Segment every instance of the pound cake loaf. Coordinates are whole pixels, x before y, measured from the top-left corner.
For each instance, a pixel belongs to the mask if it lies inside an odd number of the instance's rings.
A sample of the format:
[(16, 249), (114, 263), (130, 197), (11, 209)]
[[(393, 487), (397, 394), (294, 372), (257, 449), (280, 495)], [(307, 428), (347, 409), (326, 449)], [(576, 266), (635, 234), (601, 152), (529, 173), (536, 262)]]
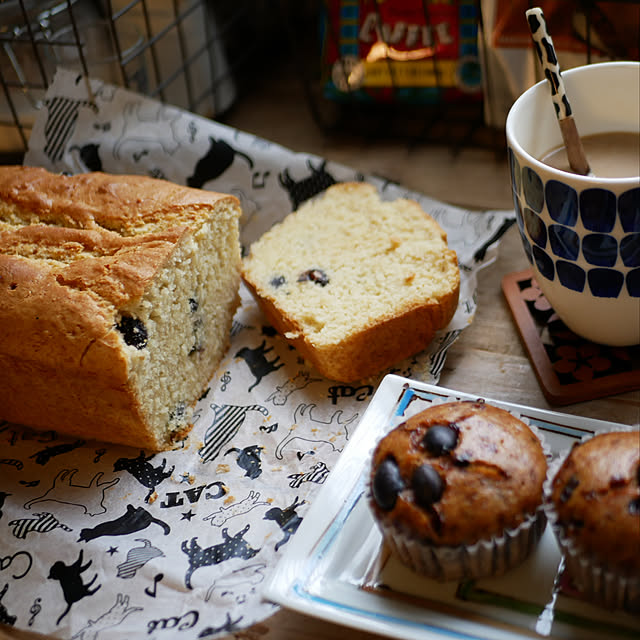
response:
[(550, 519), (574, 585), (589, 600), (610, 608), (623, 608), (640, 613), (640, 431), (603, 432), (574, 445), (553, 477), (550, 493)]
[(235, 197), (193, 189), (152, 178), (91, 173), (70, 177), (53, 174), (38, 168), (6, 166), (0, 169), (0, 419), (87, 439), (95, 439), (155, 450), (165, 449), (188, 432), (192, 409), (227, 349), (232, 318), (239, 302), (240, 263), (239, 232), (240, 205)]
[(243, 261), (243, 279), (273, 326), (325, 377), (342, 382), (353, 382), (370, 376), (424, 349), (433, 339), (435, 332), (445, 327), (454, 315), (458, 302), (460, 279), (456, 253), (447, 246), (446, 232), (416, 202), (405, 199), (382, 201), (374, 186), (366, 183), (342, 183), (330, 187), (320, 197), (305, 203), (251, 245), (249, 254)]
[(387, 545), (408, 566), (419, 573), (442, 580), (498, 575), (522, 562), (535, 547), (546, 525), (543, 488), (547, 472), (546, 456), (541, 442), (531, 428), (511, 413), (481, 401), (454, 401), (432, 406), (406, 420), (381, 439), (373, 453), (370, 474), (370, 505)]

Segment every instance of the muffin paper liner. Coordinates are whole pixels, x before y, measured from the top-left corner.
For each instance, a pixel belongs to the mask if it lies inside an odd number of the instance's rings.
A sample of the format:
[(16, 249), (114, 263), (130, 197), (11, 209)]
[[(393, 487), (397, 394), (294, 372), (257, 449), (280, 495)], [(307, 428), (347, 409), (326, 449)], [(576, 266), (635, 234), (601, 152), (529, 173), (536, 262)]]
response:
[(625, 576), (614, 570), (604, 568), (595, 557), (582, 551), (563, 535), (562, 529), (554, 523), (552, 527), (562, 553), (565, 559), (566, 568), (571, 577), (573, 584), (585, 599), (608, 609), (623, 609), (635, 613), (640, 613), (640, 577), (633, 577)]
[[(431, 544), (399, 530), (392, 525), (376, 519), (388, 547), (408, 567), (425, 576), (442, 581), (449, 581), (502, 575), (523, 562), (536, 547), (544, 532), (547, 523), (546, 508), (543, 500), (537, 510), (532, 514), (527, 515), (522, 523), (515, 528), (505, 529), (502, 534), (467, 545), (448, 546)], [(530, 423), (517, 412), (508, 412), (526, 424), (539, 440), (547, 461), (551, 458), (550, 449), (539, 429)], [(456, 398), (444, 398), (436, 400), (433, 405), (456, 401)], [(547, 464), (547, 473), (543, 489), (550, 480), (550, 470)]]
[[(565, 566), (574, 586), (585, 600), (608, 609), (624, 609), (633, 613), (640, 613), (640, 576), (628, 576), (617, 570), (603, 566), (602, 561), (592, 554), (581, 549), (568, 537), (564, 534), (564, 530), (558, 523), (557, 513), (550, 499), (552, 481), (571, 450), (567, 450), (561, 453), (551, 464), (545, 486), (546, 503), (545, 508), (547, 519), (557, 541), (560, 550), (565, 560)], [(614, 429), (599, 431), (596, 435), (609, 432), (638, 431), (636, 429), (622, 425)], [(580, 443), (584, 443), (593, 436), (583, 437)]]
[(447, 546), (436, 546), (411, 538), (389, 525), (380, 524), (386, 544), (402, 562), (422, 575), (442, 581), (484, 577), (501, 575), (524, 561), (537, 545), (544, 531), (546, 524), (545, 510), (541, 507), (536, 513), (525, 520), (520, 526), (505, 531), (501, 536), (479, 541), (471, 545)]

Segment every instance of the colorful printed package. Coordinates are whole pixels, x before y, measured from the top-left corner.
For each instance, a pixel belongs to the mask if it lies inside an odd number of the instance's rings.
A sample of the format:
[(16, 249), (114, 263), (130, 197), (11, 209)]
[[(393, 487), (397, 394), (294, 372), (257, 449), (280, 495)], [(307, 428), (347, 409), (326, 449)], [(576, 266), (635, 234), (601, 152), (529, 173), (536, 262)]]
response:
[(323, 84), (326, 97), (337, 101), (354, 100), (385, 102), (396, 101), (420, 104), (459, 100), (479, 100), (482, 96), (482, 77), (478, 49), (478, 2), (471, 0), (327, 0), (323, 30)]

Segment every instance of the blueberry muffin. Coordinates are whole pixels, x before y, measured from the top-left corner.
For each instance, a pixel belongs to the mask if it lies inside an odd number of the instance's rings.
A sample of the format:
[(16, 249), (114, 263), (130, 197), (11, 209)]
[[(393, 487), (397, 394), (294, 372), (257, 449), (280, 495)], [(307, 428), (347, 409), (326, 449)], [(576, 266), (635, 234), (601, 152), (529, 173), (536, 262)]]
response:
[(370, 475), (370, 505), (387, 543), (403, 562), (420, 573), (439, 579), (454, 579), (500, 574), (523, 560), (536, 545), (546, 523), (543, 506), (543, 486), (547, 471), (547, 460), (540, 440), (526, 424), (508, 412), (480, 401), (459, 401), (432, 406), (403, 422), (381, 440), (374, 451)]
[(620, 606), (638, 612), (640, 607), (640, 431), (625, 431), (599, 434), (573, 447), (553, 477), (550, 494), (551, 508), (550, 513), (553, 526), (575, 586), (589, 599), (611, 608)]

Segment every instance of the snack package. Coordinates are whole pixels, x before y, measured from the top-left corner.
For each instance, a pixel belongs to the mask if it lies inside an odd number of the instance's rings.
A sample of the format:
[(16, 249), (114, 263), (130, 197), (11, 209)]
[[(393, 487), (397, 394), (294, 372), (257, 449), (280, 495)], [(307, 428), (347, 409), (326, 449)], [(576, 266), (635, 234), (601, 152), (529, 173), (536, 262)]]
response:
[(336, 101), (399, 102), (414, 104), (430, 104), (463, 100), (480, 100), (482, 96), (482, 79), (478, 48), (478, 29), (479, 7), (475, 0), (424, 1), (420, 0), (327, 0), (322, 39), (323, 84), (325, 97)]

